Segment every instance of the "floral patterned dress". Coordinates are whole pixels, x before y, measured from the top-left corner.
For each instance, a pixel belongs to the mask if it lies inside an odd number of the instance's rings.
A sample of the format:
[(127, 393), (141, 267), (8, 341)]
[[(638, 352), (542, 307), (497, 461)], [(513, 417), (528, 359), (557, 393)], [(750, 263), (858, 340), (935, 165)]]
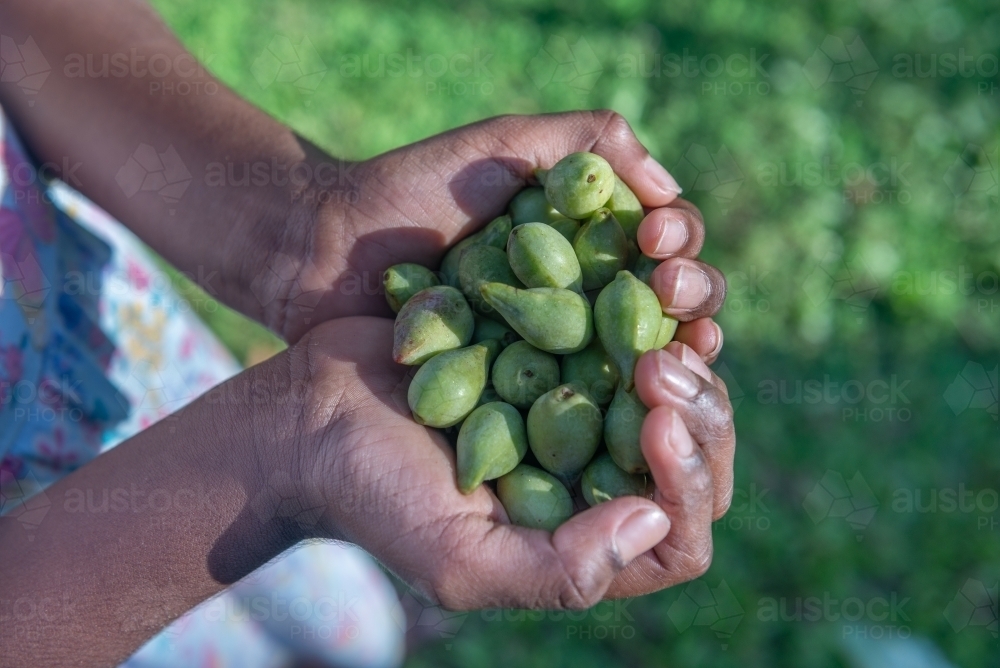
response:
[[(0, 514), (17, 517), (29, 541), (50, 507), (43, 489), (240, 371), (236, 361), (174, 291), (169, 280), (135, 236), (84, 197), (60, 183), (44, 183), (0, 109)], [(317, 542), (299, 546), (174, 622), (127, 661), (126, 666), (281, 666), (286, 665), (391, 666), (402, 662), (405, 618), (393, 589), (371, 558), (356, 547)]]

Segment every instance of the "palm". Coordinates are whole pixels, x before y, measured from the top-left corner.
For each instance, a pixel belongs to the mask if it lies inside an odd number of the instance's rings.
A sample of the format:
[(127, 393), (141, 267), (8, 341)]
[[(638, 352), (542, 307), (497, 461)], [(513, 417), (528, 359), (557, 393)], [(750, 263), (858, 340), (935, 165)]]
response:
[[(377, 318), (350, 318), (333, 321), (311, 332), (308, 339), (313, 376), (319, 387), (311, 415), (324, 435), (314, 471), (322, 498), (317, 501), (329, 509), (322, 522), (329, 534), (361, 545), (405, 580), (450, 607), (517, 605), (574, 606), (595, 602), (581, 588), (575, 570), (593, 571), (593, 563), (573, 563), (574, 559), (588, 559), (589, 543), (602, 541), (609, 526), (649, 502), (637, 497), (621, 498), (584, 512), (555, 534), (511, 526), (500, 503), (485, 485), (466, 497), (456, 490), (454, 451), (441, 433), (413, 423), (405, 398), (411, 371), (391, 361), (392, 320)], [(691, 578), (689, 556), (666, 540), (603, 583), (597, 595), (637, 595)], [(522, 587), (532, 573), (550, 578), (556, 573), (555, 591), (539, 592), (537, 600), (526, 600)], [(684, 491), (683, 505), (705, 504), (704, 488), (699, 494)], [(491, 588), (480, 585), (485, 573), (505, 584)], [(339, 397), (334, 409), (324, 410), (330, 396)], [(571, 544), (559, 546), (559, 533)]]

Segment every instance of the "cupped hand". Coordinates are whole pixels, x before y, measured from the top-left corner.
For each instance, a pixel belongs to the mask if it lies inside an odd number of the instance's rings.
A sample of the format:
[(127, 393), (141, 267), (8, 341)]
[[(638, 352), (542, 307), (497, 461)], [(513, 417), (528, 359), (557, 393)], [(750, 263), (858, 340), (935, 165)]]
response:
[(684, 322), (676, 338), (692, 346), (711, 362), (723, 345), (721, 330), (706, 318), (717, 311), (725, 299), (725, 281), (720, 271), (695, 259), (705, 238), (701, 214), (692, 204), (677, 198), (680, 188), (666, 170), (650, 156), (621, 116), (608, 110), (533, 116), (503, 116), (468, 125), (389, 152), (363, 162), (342, 164), (332, 185), (322, 191), (302, 194), (309, 211), (290, 223), (281, 248), (273, 249), (256, 285), (258, 299), (267, 300), (269, 326), (293, 343), (310, 328), (328, 319), (359, 315), (391, 315), (380, 288), (383, 270), (396, 263), (413, 262), (435, 268), (448, 247), (504, 212), (512, 196), (532, 181), (534, 168), (547, 168), (572, 151), (592, 151), (606, 158), (619, 176), (630, 186), (649, 213), (640, 226), (638, 240), (643, 253), (663, 261), (651, 281), (666, 311)]
[(699, 576), (709, 567), (712, 554), (711, 522), (725, 512), (732, 494), (734, 437), (731, 408), (723, 383), (691, 348), (679, 342), (642, 356), (635, 371), (639, 396), (652, 409), (642, 428), (642, 448), (657, 488), (653, 499), (623, 496), (575, 515), (553, 533), (511, 525), (501, 504), (486, 485), (466, 497), (456, 489), (455, 452), (442, 433), (414, 423), (405, 398), (412, 370), (391, 362), (392, 320), (380, 318), (358, 317), (334, 320), (312, 329), (290, 352), (290, 373), (310, 380), (298, 432), (305, 445), (297, 451), (310, 507), (326, 509), (319, 523), (325, 535), (359, 544), (404, 580), (436, 602), (454, 610), (489, 607), (584, 608), (604, 599), (646, 594)]

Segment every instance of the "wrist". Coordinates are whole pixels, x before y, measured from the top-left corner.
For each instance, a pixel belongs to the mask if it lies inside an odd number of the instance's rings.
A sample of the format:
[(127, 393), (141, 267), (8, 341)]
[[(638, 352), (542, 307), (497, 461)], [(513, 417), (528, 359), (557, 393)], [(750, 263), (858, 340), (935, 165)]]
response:
[(313, 326), (333, 316), (332, 280), (345, 268), (351, 244), (347, 230), (348, 210), (358, 197), (358, 188), (353, 175), (358, 163), (337, 160), (300, 139), (306, 157), (280, 171), (287, 175), (282, 178), (275, 177), (276, 187), (258, 190), (257, 215), (253, 217), (243, 233), (248, 247), (239, 266), (239, 282), (245, 306), (242, 310), (262, 323), (290, 344), (296, 342)]

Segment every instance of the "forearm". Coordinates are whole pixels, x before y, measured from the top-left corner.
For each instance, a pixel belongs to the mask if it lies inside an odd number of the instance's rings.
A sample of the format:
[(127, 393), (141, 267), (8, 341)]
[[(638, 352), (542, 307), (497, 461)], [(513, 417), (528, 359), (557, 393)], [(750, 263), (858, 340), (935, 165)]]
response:
[[(270, 325), (274, 318), (267, 310), (276, 306), (254, 296), (249, 286), (273, 253), (288, 245), (285, 236), (303, 228), (300, 219), (311, 217), (316, 204), (317, 166), (326, 181), (336, 181), (340, 165), (295, 136), (293, 132), (220, 84), (190, 56), (145, 2), (138, 0), (11, 0), (0, 4), (0, 28), (19, 45), (32, 38), (51, 69), (36, 95), (26, 95), (15, 83), (0, 84), (0, 101), (37, 159), (123, 222), (165, 258), (193, 278), (213, 296)], [(129, 161), (143, 145), (162, 155), (173, 148), (187, 172), (169, 176), (175, 190), (159, 191), (159, 185), (142, 182), (143, 172)], [(309, 167), (292, 174), (308, 178), (289, 178), (290, 168), (304, 162)]]
[(0, 653), (2, 666), (18, 661), (35, 665), (108, 665), (125, 658), (165, 624), (278, 554), (301, 537), (301, 528), (278, 517), (276, 502), (267, 494), (278, 480), (299, 480), (292, 458), (278, 455), (288, 451), (297, 406), (287, 352), (232, 379), (180, 412), (134, 437), (44, 491), (49, 510), (29, 533), (14, 517), (0, 518)]

